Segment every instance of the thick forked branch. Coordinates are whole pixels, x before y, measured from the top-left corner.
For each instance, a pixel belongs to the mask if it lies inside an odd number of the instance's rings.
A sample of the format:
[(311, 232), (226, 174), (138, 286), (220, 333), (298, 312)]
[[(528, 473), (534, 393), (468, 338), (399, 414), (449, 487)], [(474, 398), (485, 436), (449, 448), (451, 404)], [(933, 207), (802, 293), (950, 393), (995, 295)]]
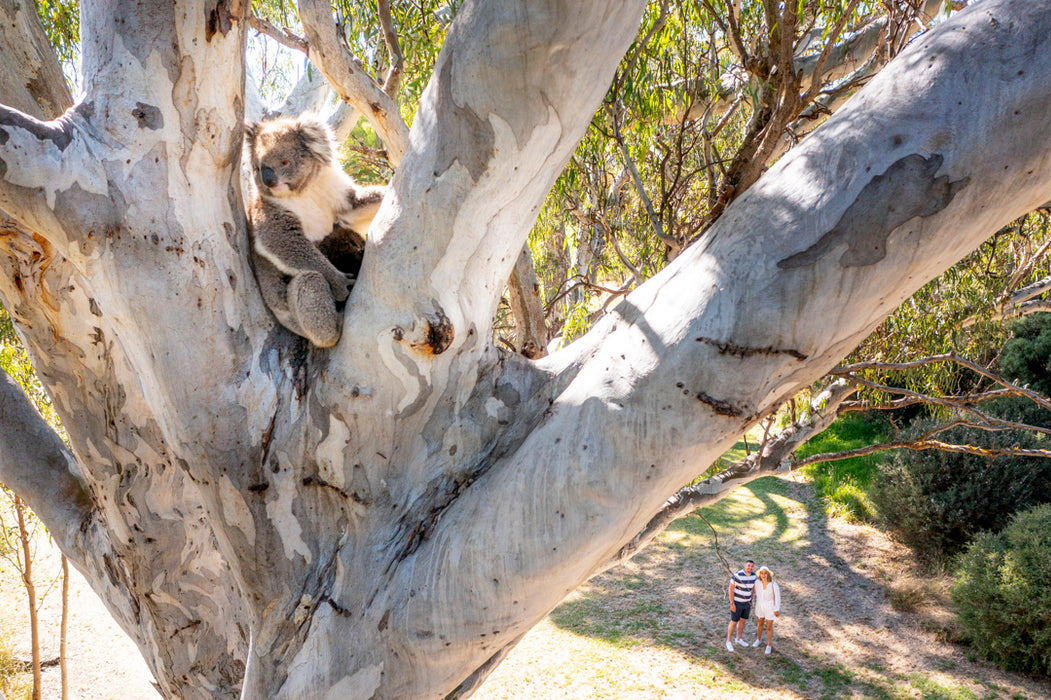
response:
[[(522, 442), (447, 508), (425, 545), (397, 570), (394, 581), (411, 589), (428, 589), (427, 581), (497, 580), (491, 591), (474, 591), (473, 605), (498, 609), (505, 595), (518, 596), (524, 612), (488, 640), (498, 648), (556, 604), (566, 592), (607, 563), (644, 526), (669, 496), (724, 452), (754, 422), (827, 371), (918, 286), (949, 267), (1005, 223), (1051, 199), (1051, 161), (1041, 140), (1051, 102), (1051, 10), (1020, 0), (987, 0), (949, 20), (904, 52), (842, 110), (772, 168), (698, 241), (656, 276), (633, 292), (584, 339), (539, 364), (552, 369), (578, 363), (573, 380), (553, 398), (543, 418)], [(415, 605), (440, 604), (444, 590), (418, 594)], [(969, 91), (958, 90), (962, 74), (968, 75)], [(502, 534), (516, 532), (512, 544)]]
[[(414, 122), (412, 148), (406, 156), (377, 219), (357, 288), (369, 293), (352, 297), (347, 323), (369, 334), (385, 332), (379, 321), (405, 330), (405, 343), (427, 345), (427, 332), (439, 315), (449, 320), (453, 349), (477, 333), (486, 338), (500, 295), (545, 197), (587, 127), (608, 86), (619, 58), (636, 32), (644, 3), (573, 2), (553, 0), (541, 3), (491, 2), (465, 5), (455, 18)], [(406, 285), (406, 280), (422, 280), (422, 285)]]
[(300, 0), (299, 10), (309, 48), (309, 59), (325, 76), (340, 97), (361, 112), (373, 126), (386, 147), (386, 151), (392, 165), (398, 166), (408, 146), (408, 129), (398, 110), (396, 103), (359, 65), (339, 35), (338, 29), (333, 19), (331, 3), (323, 0)]

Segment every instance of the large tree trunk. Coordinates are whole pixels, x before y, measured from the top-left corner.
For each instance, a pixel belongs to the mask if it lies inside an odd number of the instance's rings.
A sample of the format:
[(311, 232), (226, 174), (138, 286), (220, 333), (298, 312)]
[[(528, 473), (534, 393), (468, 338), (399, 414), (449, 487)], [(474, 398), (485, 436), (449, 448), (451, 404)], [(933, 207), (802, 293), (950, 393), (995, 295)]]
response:
[(640, 531), (673, 491), (697, 474), (759, 417), (825, 372), (901, 301), (1011, 219), (1051, 199), (1051, 151), (1046, 136), (1051, 100), (1051, 9), (1023, 0), (987, 0), (921, 40), (735, 203), (706, 236), (633, 294), (582, 340), (538, 363), (495, 350), (489, 339), (498, 299), (541, 203), (584, 130), (637, 26), (645, 2), (467, 0), (449, 33), (387, 200), (370, 233), (362, 273), (348, 304), (342, 341), (332, 350), (315, 350), (274, 323), (252, 278), (238, 181), (245, 5), (239, 2), (132, 3), (112, 0), (84, 6), (84, 100), (60, 120), (42, 124), (8, 108), (0, 111), (0, 203), (28, 233), (4, 232), (0, 292), (70, 433), (70, 451), (40, 421), (12, 382), (0, 382), (0, 476), (27, 500), (139, 644), (168, 697), (274, 697), (433, 698), (472, 690), (525, 632)]

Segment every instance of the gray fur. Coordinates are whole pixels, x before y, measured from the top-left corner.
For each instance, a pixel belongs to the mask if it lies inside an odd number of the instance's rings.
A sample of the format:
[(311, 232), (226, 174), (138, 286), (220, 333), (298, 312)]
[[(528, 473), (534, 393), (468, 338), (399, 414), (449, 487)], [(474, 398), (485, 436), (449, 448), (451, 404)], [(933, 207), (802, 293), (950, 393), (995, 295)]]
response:
[(384, 186), (361, 187), (345, 174), (336, 162), (336, 149), (331, 132), (321, 121), (311, 117), (245, 124), (245, 149), (252, 168), (253, 192), (248, 211), (255, 274), (265, 302), (282, 325), (318, 346), (330, 347), (340, 340), (341, 316), (336, 303), (346, 301), (361, 259), (339, 270), (317, 247), (324, 240), (327, 247), (346, 238), (344, 249), (362, 250), (364, 234), (379, 207), (386, 190)]

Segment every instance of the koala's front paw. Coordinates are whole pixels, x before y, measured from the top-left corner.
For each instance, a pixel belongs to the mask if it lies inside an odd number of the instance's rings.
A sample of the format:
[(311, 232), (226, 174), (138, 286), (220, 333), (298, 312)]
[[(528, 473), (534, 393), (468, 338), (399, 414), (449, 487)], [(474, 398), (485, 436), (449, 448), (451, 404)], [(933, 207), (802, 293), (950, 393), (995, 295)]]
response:
[(356, 278), (353, 275), (345, 274), (340, 282), (331, 285), (332, 296), (336, 302), (341, 302), (346, 300), (349, 296), (350, 290), (353, 286)]

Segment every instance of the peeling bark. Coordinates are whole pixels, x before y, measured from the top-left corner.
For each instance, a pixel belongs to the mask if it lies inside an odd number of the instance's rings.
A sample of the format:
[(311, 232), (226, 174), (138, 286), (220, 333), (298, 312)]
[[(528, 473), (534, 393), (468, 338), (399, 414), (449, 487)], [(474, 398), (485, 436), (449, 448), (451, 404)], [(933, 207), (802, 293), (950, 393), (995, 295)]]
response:
[[(848, 247), (838, 260), (843, 267), (873, 265), (886, 257), (887, 238), (902, 225), (916, 218), (928, 217), (947, 207), (959, 191), (969, 183), (968, 176), (952, 182), (947, 175), (935, 177), (943, 161), (942, 155), (934, 154), (927, 158), (917, 154), (912, 154), (892, 163), (886, 171), (869, 181), (833, 228), (806, 250), (778, 262), (778, 268), (789, 269), (811, 265), (833, 248), (842, 244)], [(892, 141), (900, 143), (903, 137), (895, 136)]]

